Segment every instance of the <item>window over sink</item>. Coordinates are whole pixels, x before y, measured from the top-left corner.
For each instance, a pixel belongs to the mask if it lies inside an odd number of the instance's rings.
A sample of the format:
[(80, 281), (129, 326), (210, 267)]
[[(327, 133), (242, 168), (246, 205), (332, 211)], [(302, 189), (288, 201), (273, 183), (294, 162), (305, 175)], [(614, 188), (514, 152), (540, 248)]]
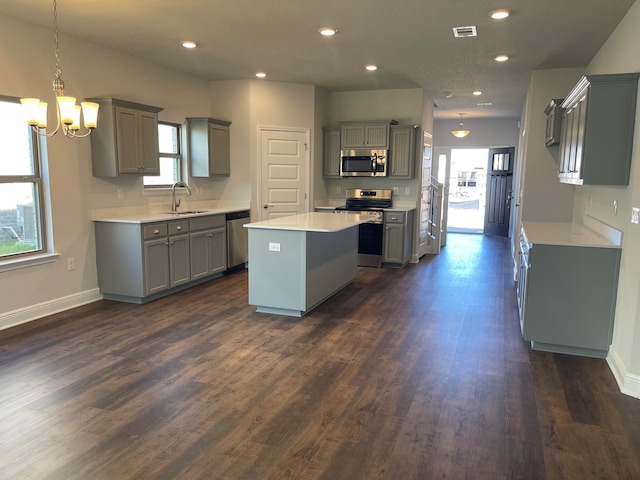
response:
[(169, 188), (176, 182), (183, 181), (183, 173), (181, 130), (182, 130), (180, 125), (167, 122), (159, 122), (158, 127), (158, 133), (160, 168), (160, 175), (148, 176), (143, 177), (144, 190), (163, 189)]

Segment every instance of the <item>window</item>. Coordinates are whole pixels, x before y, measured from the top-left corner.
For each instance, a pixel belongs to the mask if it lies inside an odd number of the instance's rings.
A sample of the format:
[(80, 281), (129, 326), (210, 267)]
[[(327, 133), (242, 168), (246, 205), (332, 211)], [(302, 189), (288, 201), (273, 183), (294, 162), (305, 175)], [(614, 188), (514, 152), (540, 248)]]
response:
[(43, 182), (41, 174), (40, 149), (39, 138), (23, 120), (24, 115), (18, 98), (0, 96), (0, 260), (5, 260), (38, 254), (44, 252), (43, 191)]
[(182, 180), (182, 164), (181, 141), (181, 128), (179, 125), (163, 122), (159, 122), (158, 129), (160, 160), (160, 175), (152, 176), (144, 176), (143, 180), (144, 188), (164, 188), (172, 186), (176, 182)]

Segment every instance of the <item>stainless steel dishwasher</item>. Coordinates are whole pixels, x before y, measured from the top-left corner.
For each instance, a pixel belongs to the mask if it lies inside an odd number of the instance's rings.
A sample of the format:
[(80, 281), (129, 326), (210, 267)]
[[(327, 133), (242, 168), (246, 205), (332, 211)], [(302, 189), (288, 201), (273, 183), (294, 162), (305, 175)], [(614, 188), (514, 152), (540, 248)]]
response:
[(244, 211), (226, 213), (227, 249), (227, 269), (231, 269), (235, 267), (244, 267), (248, 260), (248, 231), (243, 225), (249, 223), (250, 212), (248, 210)]

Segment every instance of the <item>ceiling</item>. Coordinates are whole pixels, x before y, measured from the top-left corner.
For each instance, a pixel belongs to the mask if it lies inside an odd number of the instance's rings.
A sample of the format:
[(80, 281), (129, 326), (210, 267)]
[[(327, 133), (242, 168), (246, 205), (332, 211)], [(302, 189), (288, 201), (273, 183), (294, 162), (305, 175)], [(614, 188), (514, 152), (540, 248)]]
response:
[[(256, 72), (265, 71), (271, 81), (313, 84), (331, 91), (346, 91), (423, 87), (435, 101), (435, 118), (457, 118), (459, 112), (468, 117), (519, 117), (523, 106), (531, 71), (537, 69), (586, 66), (636, 0), (627, 0), (309, 0), (58, 0), (58, 27), (61, 34), (68, 34), (210, 80), (253, 79)], [(53, 23), (53, 3), (49, 0), (1, 0), (0, 14), (50, 28)], [(452, 28), (476, 25), (478, 34), (476, 38), (455, 38)], [(511, 17), (500, 21), (492, 20), (488, 13), (499, 8), (510, 9)], [(318, 28), (331, 26), (340, 30), (333, 38), (319, 36)], [(193, 51), (181, 47), (182, 40), (193, 40), (199, 45)], [(505, 52), (512, 58), (503, 64), (494, 61), (493, 56)], [(381, 68), (374, 72), (365, 71), (364, 64), (375, 63)], [(63, 73), (65, 36), (61, 35), (60, 49)], [(470, 94), (475, 89), (483, 91), (481, 97)]]

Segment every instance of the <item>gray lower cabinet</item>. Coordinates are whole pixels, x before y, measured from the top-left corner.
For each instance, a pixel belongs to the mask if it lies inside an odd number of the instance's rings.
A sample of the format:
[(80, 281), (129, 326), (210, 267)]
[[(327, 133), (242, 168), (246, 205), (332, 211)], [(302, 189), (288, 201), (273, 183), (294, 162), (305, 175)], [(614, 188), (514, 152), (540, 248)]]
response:
[(410, 179), (414, 177), (415, 163), (415, 144), (416, 140), (415, 133), (416, 129), (412, 126), (391, 125), (390, 130), (390, 141), (389, 164), (390, 168), (389, 177)]
[(189, 220), (185, 220), (168, 222), (169, 238), (169, 260), (170, 286), (171, 288), (191, 282), (190, 262)]
[(96, 252), (99, 288), (105, 299), (137, 303), (144, 303), (220, 275), (226, 268), (226, 240), (225, 215), (220, 214), (189, 219), (172, 220), (145, 224), (124, 222), (95, 221)]
[(606, 357), (612, 340), (621, 249), (614, 248), (528, 242), (524, 230), (521, 234), (520, 256), (521, 268), (518, 277), (518, 301), (520, 310), (522, 334), (524, 339), (530, 341), (533, 349), (561, 353), (597, 357)]
[(403, 266), (409, 261), (411, 252), (413, 225), (413, 211), (407, 212), (384, 212), (384, 238), (383, 243), (384, 247), (383, 258), (383, 264), (386, 266)]
[(192, 219), (190, 223), (191, 273), (191, 279), (195, 280), (206, 277), (213, 274), (222, 272), (226, 270), (226, 240), (225, 215), (217, 215)]

